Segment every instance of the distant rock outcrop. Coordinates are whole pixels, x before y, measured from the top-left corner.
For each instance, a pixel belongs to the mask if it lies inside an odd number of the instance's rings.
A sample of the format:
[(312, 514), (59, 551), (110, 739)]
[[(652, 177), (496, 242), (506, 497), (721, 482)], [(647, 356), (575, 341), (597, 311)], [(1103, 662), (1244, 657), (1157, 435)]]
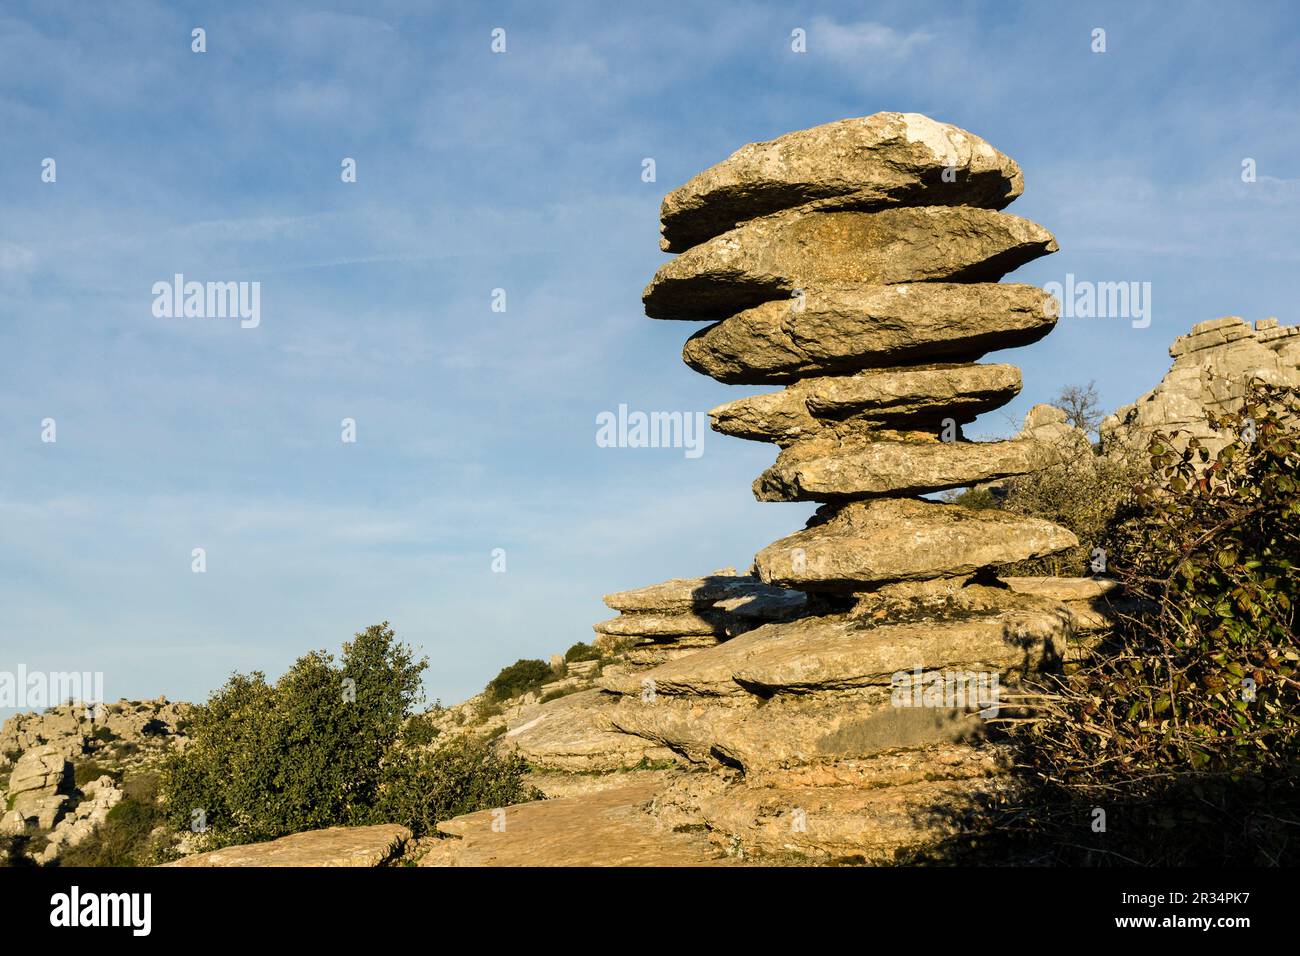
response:
[(0, 836), (45, 836), (43, 847), (31, 854), (36, 863), (47, 864), (58, 858), (64, 849), (84, 842), (106, 821), (109, 811), (124, 798), (114, 776), (104, 773), (79, 786), (75, 784), (77, 766), (95, 766), (121, 776), (186, 741), (182, 730), (191, 705), (160, 697), (156, 700), (130, 701), (124, 699), (113, 703), (71, 703), (49, 707), (41, 713), (23, 713), (10, 716), (0, 728), (0, 769), (12, 767), (0, 796), (9, 808), (0, 814)]
[(1175, 362), (1160, 383), (1134, 403), (1120, 408), (1102, 423), (1101, 432), (1107, 448), (1143, 450), (1152, 433), (1175, 434), (1198, 438), (1213, 451), (1227, 443), (1230, 437), (1211, 429), (1206, 417), (1239, 410), (1250, 383), (1257, 380), (1269, 384), (1300, 388), (1300, 326), (1279, 326), (1276, 319), (1259, 320), (1252, 326), (1238, 317), (1229, 316), (1199, 323), (1187, 334), (1177, 338), (1168, 349)]
[(75, 702), (52, 706), (39, 713), (19, 713), (8, 718), (0, 728), (0, 768), (16, 755), (42, 745), (52, 745), (71, 760), (89, 751), (93, 740), (143, 746), (171, 744), (179, 734), (192, 705), (160, 697), (155, 700), (130, 701), (125, 699), (112, 703), (87, 703)]

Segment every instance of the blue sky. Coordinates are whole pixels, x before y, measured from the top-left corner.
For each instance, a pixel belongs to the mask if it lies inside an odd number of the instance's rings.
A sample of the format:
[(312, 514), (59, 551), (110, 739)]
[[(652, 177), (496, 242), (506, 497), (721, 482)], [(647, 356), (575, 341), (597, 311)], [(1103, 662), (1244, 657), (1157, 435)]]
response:
[[(749, 562), (760, 547), (800, 527), (813, 506), (756, 504), (748, 487), (775, 449), (709, 433), (699, 459), (673, 449), (598, 448), (595, 415), (618, 408), (700, 411), (759, 389), (716, 384), (681, 363), (680, 345), (698, 325), (645, 319), (639, 293), (659, 264), (657, 209), (662, 195), (745, 143), (880, 109), (921, 112), (976, 132), (1022, 164), (1027, 189), (1009, 210), (1053, 230), (1062, 250), (1014, 273), (1016, 281), (1151, 281), (1153, 322), (1144, 330), (1117, 319), (1064, 319), (1045, 341), (995, 356), (1024, 368), (1025, 391), (1006, 411), (1017, 417), (1067, 384), (1095, 381), (1108, 409), (1133, 400), (1164, 374), (1169, 342), (1196, 322), (1226, 314), (1296, 323), (1300, 17), (1289, 4), (713, 3), (704, 4), (72, 3), (5, 3), (0, 32), (0, 669), (103, 670), (107, 696), (201, 699), (233, 670), (279, 672), (309, 648), (335, 649), (355, 631), (384, 618), (429, 657), (428, 698), (462, 700), (517, 657), (543, 657), (590, 637), (603, 593)], [(153, 317), (151, 285), (178, 272), (193, 280), (261, 282), (261, 324)], [(1011, 430), (1000, 412), (975, 426), (989, 436)], [(358, 182), (340, 182), (342, 158), (356, 158)], [(191, 573), (192, 548), (206, 548), (208, 572)], [(357, 419), (357, 443), (339, 441), (344, 417)], [(191, 53), (192, 28), (207, 30), (207, 53)], [(792, 29), (807, 30), (807, 54), (790, 51)], [(40, 442), (42, 419), (57, 420), (57, 443)], [(506, 53), (489, 50), (494, 27), (506, 29)], [(57, 182), (41, 182), (43, 158), (57, 160)], [(1240, 181), (1245, 157), (1257, 161), (1258, 182)], [(507, 312), (491, 311), (492, 289), (506, 289)], [(1091, 52), (1093, 28), (1106, 29), (1106, 53)], [(492, 573), (492, 549), (505, 548), (507, 572)], [(656, 159), (657, 182), (641, 181), (644, 157)]]

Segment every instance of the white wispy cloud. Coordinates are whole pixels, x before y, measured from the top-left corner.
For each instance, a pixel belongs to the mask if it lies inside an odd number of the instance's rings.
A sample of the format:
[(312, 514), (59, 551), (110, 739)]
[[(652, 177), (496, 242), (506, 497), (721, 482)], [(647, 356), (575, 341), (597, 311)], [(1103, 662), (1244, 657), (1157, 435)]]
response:
[(869, 68), (881, 60), (902, 60), (934, 38), (930, 32), (919, 30), (904, 32), (882, 23), (869, 21), (839, 22), (827, 16), (817, 16), (811, 22), (809, 33), (810, 55), (823, 53), (842, 65)]

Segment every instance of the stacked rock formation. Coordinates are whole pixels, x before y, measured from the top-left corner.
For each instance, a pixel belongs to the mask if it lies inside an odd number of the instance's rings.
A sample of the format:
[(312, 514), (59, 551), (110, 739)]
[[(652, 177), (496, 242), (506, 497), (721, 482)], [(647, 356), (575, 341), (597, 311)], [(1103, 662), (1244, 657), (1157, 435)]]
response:
[(1131, 405), (1122, 407), (1100, 425), (1105, 446), (1118, 452), (1128, 449), (1144, 450), (1148, 438), (1155, 432), (1199, 438), (1208, 447), (1217, 451), (1230, 437), (1217, 433), (1209, 424), (1207, 418), (1239, 410), (1249, 385), (1254, 379), (1270, 384), (1300, 388), (1300, 326), (1279, 326), (1276, 319), (1259, 320), (1253, 326), (1232, 316), (1201, 322), (1171, 344), (1169, 351), (1175, 362), (1158, 385)]
[(720, 642), (770, 622), (789, 620), (802, 614), (807, 604), (807, 595), (799, 591), (773, 587), (752, 576), (737, 576), (732, 567), (701, 578), (675, 579), (642, 588), (606, 595), (602, 600), (620, 615), (594, 625), (596, 647), (621, 650), (633, 670), (658, 665)]
[(1074, 618), (1063, 602), (1002, 586), (991, 568), (1076, 546), (1073, 534), (1049, 522), (936, 502), (918, 496), (1029, 472), (1053, 462), (1070, 447), (1070, 430), (1058, 410), (1037, 406), (1016, 439), (983, 443), (965, 441), (960, 427), (1015, 397), (1022, 384), (1015, 366), (975, 362), (990, 350), (1029, 344), (1052, 330), (1056, 309), (1039, 288), (997, 283), (1005, 273), (1058, 247), (1050, 234), (1033, 223), (998, 211), (1022, 192), (1017, 164), (971, 133), (913, 114), (886, 113), (842, 121), (748, 146), (667, 196), (662, 207), (663, 249), (682, 253), (659, 270), (643, 294), (649, 317), (715, 321), (687, 342), (683, 358), (694, 368), (726, 383), (786, 385), (783, 390), (732, 402), (710, 413), (717, 431), (780, 445), (779, 458), (753, 484), (758, 500), (822, 502), (806, 528), (760, 551), (754, 569), (764, 583), (801, 590), (840, 610), (762, 626), (720, 644), (638, 673), (606, 676), (603, 685), (620, 698), (609, 717), (614, 726), (723, 773), (687, 776), (657, 804), (740, 845), (879, 859), (935, 839), (982, 798), (1000, 790), (998, 749), (979, 744), (1003, 688), (1061, 660)]

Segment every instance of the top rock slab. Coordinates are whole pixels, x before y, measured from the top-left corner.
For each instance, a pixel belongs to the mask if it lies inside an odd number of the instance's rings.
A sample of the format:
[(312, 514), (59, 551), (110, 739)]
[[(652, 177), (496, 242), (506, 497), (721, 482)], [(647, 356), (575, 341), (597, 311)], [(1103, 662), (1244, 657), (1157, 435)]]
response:
[(881, 112), (867, 117), (846, 119), (742, 147), (725, 160), (697, 175), (664, 199), (661, 212), (661, 249), (676, 253), (721, 234), (750, 219), (799, 206), (827, 209), (869, 210), (908, 205), (963, 205), (1002, 209), (1023, 192), (1023, 178), (1018, 165), (981, 138), (959, 128), (916, 113)]

